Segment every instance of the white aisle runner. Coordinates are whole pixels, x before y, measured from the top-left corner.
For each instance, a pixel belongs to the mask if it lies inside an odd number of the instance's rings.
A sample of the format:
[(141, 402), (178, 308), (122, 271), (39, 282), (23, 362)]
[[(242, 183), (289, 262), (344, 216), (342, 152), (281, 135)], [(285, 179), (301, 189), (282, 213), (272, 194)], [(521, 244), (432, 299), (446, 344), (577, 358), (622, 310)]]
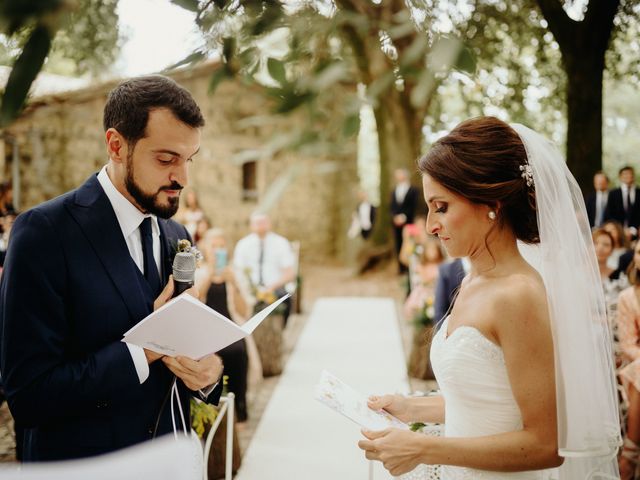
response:
[[(359, 426), (329, 409), (314, 399), (314, 388), (324, 368), (363, 394), (395, 392), (408, 393), (408, 383), (404, 356), (396, 319), (396, 309), (392, 299), (376, 298), (345, 298), (337, 297), (318, 300), (278, 383), (243, 459), (242, 466), (236, 478), (240, 480), (326, 480), (330, 479), (349, 480), (368, 479), (369, 463), (356, 443), (362, 438)], [(392, 478), (376, 461), (373, 479), (378, 480)]]

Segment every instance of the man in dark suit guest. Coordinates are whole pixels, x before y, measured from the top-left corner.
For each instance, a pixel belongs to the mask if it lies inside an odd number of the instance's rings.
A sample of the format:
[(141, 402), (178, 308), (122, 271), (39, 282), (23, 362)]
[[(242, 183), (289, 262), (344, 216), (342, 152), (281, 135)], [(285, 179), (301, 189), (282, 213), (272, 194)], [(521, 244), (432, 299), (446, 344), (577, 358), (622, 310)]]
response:
[(592, 228), (601, 226), (605, 219), (605, 213), (607, 208), (609, 180), (607, 175), (603, 171), (599, 171), (594, 174), (593, 182), (594, 184), (594, 191), (586, 197), (585, 201), (589, 222)]
[(24, 428), (24, 461), (62, 460), (100, 454), (126, 447), (172, 431), (170, 391), (176, 377), (182, 407), (188, 420), (190, 394), (217, 401), (221, 388), (212, 391), (222, 373), (222, 361), (214, 354), (198, 361), (186, 358), (169, 358), (121, 341), (124, 333), (173, 296), (173, 285), (170, 281), (172, 246), (189, 237), (184, 227), (168, 219), (176, 213), (181, 189), (188, 184), (188, 165), (199, 149), (203, 116), (190, 94), (172, 80), (158, 75), (125, 80), (110, 93), (104, 111), (104, 137), (109, 163), (77, 189), (29, 210), (16, 218), (0, 285), (1, 370), (11, 414)]
[(462, 281), (469, 270), (469, 264), (467, 258), (457, 258), (453, 260), (442, 264), (438, 268), (439, 272), (435, 290), (434, 307), (434, 321), (440, 323), (449, 312), (453, 305), (456, 296)]
[(409, 177), (409, 172), (405, 169), (397, 169), (394, 174), (396, 184), (391, 194), (390, 205), (395, 244), (396, 258), (397, 258), (400, 272), (406, 272), (407, 268), (399, 261), (399, 255), (402, 245), (403, 239), (402, 232), (405, 225), (413, 223), (417, 204), (418, 194), (417, 189), (410, 185)]
[(610, 191), (609, 196), (607, 209), (605, 214), (606, 220), (612, 219), (621, 223), (624, 227), (626, 235), (631, 238), (636, 238), (640, 224), (640, 193), (635, 183), (635, 172), (632, 166), (624, 166), (619, 172), (620, 187)]

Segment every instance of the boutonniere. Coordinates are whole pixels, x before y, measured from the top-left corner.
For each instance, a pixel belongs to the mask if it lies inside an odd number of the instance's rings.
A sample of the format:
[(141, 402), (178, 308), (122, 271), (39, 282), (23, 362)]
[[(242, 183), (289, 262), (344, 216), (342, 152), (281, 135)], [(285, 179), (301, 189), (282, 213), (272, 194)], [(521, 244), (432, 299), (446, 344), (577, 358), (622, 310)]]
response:
[(177, 253), (182, 253), (191, 254), (195, 257), (197, 266), (199, 266), (204, 258), (202, 253), (196, 247), (192, 245), (190, 241), (186, 239), (180, 239), (174, 244), (172, 244), (171, 259), (172, 264)]

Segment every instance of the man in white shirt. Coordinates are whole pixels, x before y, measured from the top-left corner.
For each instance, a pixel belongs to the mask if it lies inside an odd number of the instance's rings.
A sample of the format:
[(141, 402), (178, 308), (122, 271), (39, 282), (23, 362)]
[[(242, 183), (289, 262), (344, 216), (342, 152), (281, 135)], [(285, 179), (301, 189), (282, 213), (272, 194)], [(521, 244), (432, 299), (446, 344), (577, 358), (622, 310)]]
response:
[(71, 459), (101, 454), (132, 445), (172, 431), (170, 392), (176, 377), (180, 403), (188, 422), (190, 394), (215, 400), (221, 391), (210, 392), (222, 374), (221, 360), (214, 355), (199, 360), (166, 357), (121, 341), (124, 333), (172, 297), (171, 246), (188, 237), (184, 227), (168, 219), (177, 211), (180, 192), (188, 182), (188, 165), (199, 149), (203, 117), (191, 94), (170, 79), (158, 75), (127, 80), (110, 92), (104, 111), (104, 139), (110, 162), (77, 189), (25, 212), (16, 219), (0, 285), (1, 369), (10, 411), (24, 430), (24, 461), (42, 461)]
[(589, 222), (591, 227), (600, 227), (604, 221), (608, 201), (609, 189), (609, 180), (607, 175), (603, 171), (599, 171), (594, 174), (593, 182), (594, 184), (594, 191), (586, 197), (585, 201)]
[[(271, 231), (271, 223), (269, 217), (263, 213), (254, 213), (250, 219), (250, 226), (252, 233), (241, 239), (237, 244), (234, 251), (233, 264), (238, 270), (247, 274), (252, 284), (256, 288), (259, 298), (279, 297), (285, 294), (285, 286), (295, 279), (294, 265), (295, 261), (291, 246), (287, 239)], [(290, 299), (287, 299), (284, 320), (286, 324), (290, 309)]]
[(376, 213), (376, 207), (369, 201), (367, 192), (363, 190), (359, 190), (358, 195), (358, 200), (359, 202), (352, 216), (352, 222), (348, 232), (349, 238), (355, 238), (360, 235), (364, 240), (368, 239), (373, 231)]

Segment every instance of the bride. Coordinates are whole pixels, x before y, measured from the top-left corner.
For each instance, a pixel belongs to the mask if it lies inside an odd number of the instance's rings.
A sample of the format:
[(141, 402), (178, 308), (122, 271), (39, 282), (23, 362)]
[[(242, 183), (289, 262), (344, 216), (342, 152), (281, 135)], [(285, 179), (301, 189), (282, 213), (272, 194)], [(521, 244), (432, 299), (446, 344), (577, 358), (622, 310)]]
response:
[(445, 423), (444, 437), (432, 437), (397, 429), (363, 433), (366, 438), (358, 443), (368, 459), (381, 461), (393, 476), (409, 472), (420, 464), (442, 465), (441, 479), (550, 479), (575, 480), (619, 478), (616, 460), (620, 437), (610, 338), (600, 280), (583, 201), (579, 189), (554, 145), (523, 125), (509, 125), (491, 116), (465, 121), (438, 142), (419, 162), (428, 211), (427, 232), (438, 236), (451, 257), (468, 257), (472, 268), (462, 284), (453, 309), (443, 321), (432, 342), (431, 361), (442, 394), (436, 397), (405, 397), (397, 394), (370, 398), (369, 407), (387, 411), (404, 421)]

